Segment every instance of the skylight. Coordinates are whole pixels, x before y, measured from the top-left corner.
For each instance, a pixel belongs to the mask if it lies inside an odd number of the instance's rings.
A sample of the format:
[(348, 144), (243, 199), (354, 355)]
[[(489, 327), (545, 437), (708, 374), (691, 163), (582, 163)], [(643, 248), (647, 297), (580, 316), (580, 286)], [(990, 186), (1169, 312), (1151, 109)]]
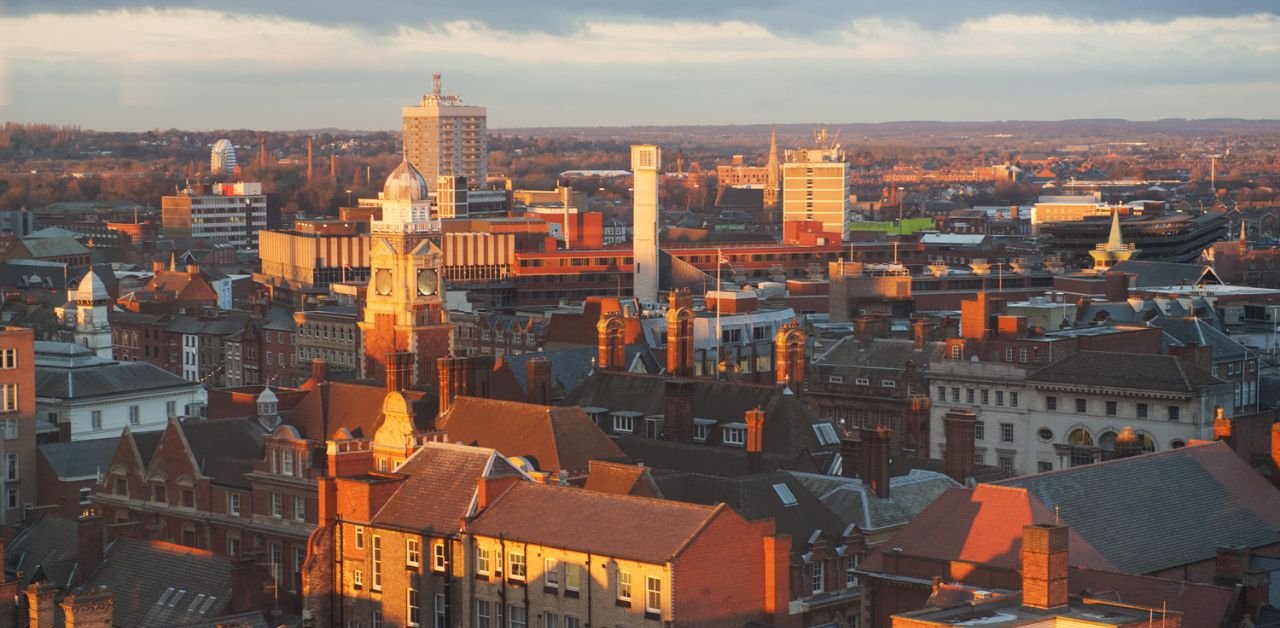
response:
[(818, 440), (821, 445), (839, 445), (839, 438), (832, 424), (830, 423), (821, 423), (812, 425)]
[(786, 484), (774, 484), (773, 488), (778, 495), (784, 506), (793, 507), (798, 503), (794, 495)]

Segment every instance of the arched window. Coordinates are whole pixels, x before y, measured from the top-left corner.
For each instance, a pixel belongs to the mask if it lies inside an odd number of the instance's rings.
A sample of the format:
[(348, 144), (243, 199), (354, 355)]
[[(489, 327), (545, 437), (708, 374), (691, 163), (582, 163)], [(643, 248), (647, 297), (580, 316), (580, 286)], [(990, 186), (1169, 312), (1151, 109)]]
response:
[(1085, 428), (1075, 428), (1068, 433), (1067, 442), (1070, 447), (1070, 465), (1074, 467), (1094, 463), (1096, 452), (1092, 435)]

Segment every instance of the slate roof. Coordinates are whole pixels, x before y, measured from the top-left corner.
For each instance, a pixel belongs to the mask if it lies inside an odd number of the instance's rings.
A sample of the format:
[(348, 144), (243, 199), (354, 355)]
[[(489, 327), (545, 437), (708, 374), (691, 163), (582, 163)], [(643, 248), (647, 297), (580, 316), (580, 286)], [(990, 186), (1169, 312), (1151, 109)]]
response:
[(1136, 287), (1140, 288), (1177, 286), (1188, 285), (1194, 286), (1203, 283), (1222, 283), (1209, 265), (1141, 260), (1128, 260), (1118, 262), (1111, 267), (1112, 271), (1122, 272), (1136, 276)]
[(1195, 316), (1220, 324), (1214, 306), (1201, 296), (1197, 296), (1188, 299), (1159, 297), (1116, 302), (1094, 302), (1088, 303), (1079, 319), (1081, 323), (1089, 324), (1106, 321), (1118, 323), (1146, 323), (1158, 316), (1181, 317)]
[(493, 448), (508, 456), (522, 456), (531, 458), (539, 471), (558, 472), (563, 470), (575, 473), (585, 472), (591, 459), (621, 459), (625, 457), (621, 449), (577, 407), (561, 407), (461, 396), (455, 399), (450, 409), (436, 419), (436, 428), (446, 432), (450, 441)]
[(695, 505), (660, 499), (604, 494), (580, 489), (523, 482), (515, 485), (468, 524), (468, 531), (475, 534), (592, 553), (598, 555), (662, 565), (674, 557), (707, 525), (727, 507)]
[[(564, 394), (578, 386), (594, 369), (598, 352), (596, 348), (586, 347), (543, 352), (527, 352), (517, 355), (505, 355), (502, 360), (521, 389), (527, 394), (528, 388), (526, 364), (531, 358), (544, 357), (551, 361), (551, 381), (553, 393)], [(640, 352), (639, 345), (628, 346), (627, 364)]]
[(113, 624), (121, 626), (163, 626), (186, 623), (219, 616), (223, 613), (231, 599), (231, 560), (207, 551), (164, 542), (120, 538), (110, 545), (102, 562), (81, 586), (85, 590), (105, 586), (114, 597)]
[(89, 251), (85, 246), (72, 237), (53, 237), (47, 238), (23, 239), (22, 244), (30, 254), (32, 258), (41, 259), (60, 257), (88, 255)]
[[(896, 533), (890, 543), (875, 552), (862, 567), (868, 571), (883, 570), (883, 553), (901, 548), (902, 555), (944, 561), (957, 561), (1003, 568), (1018, 571), (1021, 566), (1020, 552), (1024, 525), (1035, 523), (1049, 523), (1054, 521), (1054, 513), (1032, 493), (1024, 489), (996, 485), (980, 484), (975, 489), (950, 488), (925, 509), (908, 525)], [(1112, 571), (1115, 567), (1073, 528), (1069, 540), (1070, 564)]]
[(5, 571), (11, 575), (20, 571), (24, 574), (21, 583), (25, 586), (38, 577), (66, 587), (74, 573), (77, 559), (77, 521), (51, 515), (47, 515), (28, 522), (5, 547), (4, 558)]
[(492, 449), (442, 443), (428, 442), (396, 469), (397, 473), (405, 475), (406, 479), (374, 516), (371, 523), (384, 527), (425, 532), (440, 536), (449, 536), (457, 533), (462, 520), (469, 515), (476, 496), (476, 486), (481, 477), (521, 477), (521, 473), (499, 454)]
[(1170, 393), (1195, 394), (1207, 387), (1226, 384), (1192, 364), (1176, 356), (1153, 354), (1140, 354), (1082, 351), (1032, 373), (1025, 380), (1030, 384), (1142, 389)]
[(184, 379), (150, 363), (149, 362), (115, 362), (87, 365), (81, 368), (66, 368), (45, 365), (37, 366), (35, 375), (37, 396), (64, 399), (83, 399), (100, 396), (131, 395), (143, 391), (156, 391), (169, 389), (196, 388), (200, 385)]
[(250, 484), (244, 475), (252, 471), (255, 463), (264, 458), (264, 442), (266, 434), (260, 426), (251, 420), (242, 418), (189, 420), (179, 423), (201, 472), (220, 484), (249, 488)]
[[(817, 469), (836, 451), (836, 445), (821, 445), (813, 428), (815, 424), (828, 422), (818, 420), (795, 395), (787, 394), (780, 387), (701, 379), (688, 380), (694, 385), (693, 412), (695, 418), (714, 420), (717, 424), (742, 423), (747, 410), (759, 408), (766, 413), (763, 437), (765, 460), (781, 458), (787, 466), (796, 465), (806, 458), (818, 458)], [(630, 456), (652, 466), (723, 475), (743, 472), (745, 457), (743, 448), (720, 446), (721, 430), (712, 428), (707, 444), (688, 444), (642, 438), (643, 431), (638, 424), (636, 436), (617, 436), (621, 448)], [(566, 397), (563, 404), (603, 408), (611, 412), (633, 411), (645, 416), (664, 414), (666, 377), (597, 370)]]
[(39, 455), (43, 457), (61, 480), (91, 477), (105, 471), (110, 465), (119, 443), (119, 437), (75, 441), (47, 443), (39, 445)]
[(1059, 508), (1061, 519), (1123, 572), (1145, 574), (1214, 558), (1218, 547), (1237, 545), (1256, 547), (1280, 543), (1280, 494), (1224, 443), (1216, 442), (1016, 478), (1000, 482), (1000, 486), (1025, 489), (1049, 508)]
[(1213, 361), (1234, 361), (1244, 359), (1248, 353), (1245, 346), (1228, 336), (1213, 325), (1197, 317), (1183, 317), (1179, 318), (1160, 316), (1147, 323), (1151, 326), (1159, 327), (1169, 336), (1184, 346), (1194, 344), (1212, 347)]
[(874, 531), (906, 525), (950, 488), (961, 487), (954, 480), (942, 473), (913, 469), (907, 474), (890, 478), (890, 499), (881, 499), (858, 479), (799, 472), (788, 472), (816, 496), (837, 516), (846, 523), (855, 524), (864, 531)]
[(917, 369), (925, 369), (933, 360), (941, 360), (945, 353), (945, 344), (931, 341), (922, 349), (916, 349), (914, 341), (909, 339), (876, 338), (867, 343), (860, 343), (851, 335), (840, 339), (824, 353), (813, 360), (812, 369), (822, 382), (832, 375), (843, 375), (845, 383), (854, 383), (858, 377), (868, 378), (874, 386), (878, 386), (881, 379), (899, 380), (905, 373), (907, 361), (912, 362)]

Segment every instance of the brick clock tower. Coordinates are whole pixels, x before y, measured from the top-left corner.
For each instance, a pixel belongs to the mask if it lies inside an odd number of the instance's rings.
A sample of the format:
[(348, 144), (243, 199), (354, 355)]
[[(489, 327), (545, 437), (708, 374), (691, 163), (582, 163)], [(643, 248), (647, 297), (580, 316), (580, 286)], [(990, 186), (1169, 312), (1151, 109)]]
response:
[(424, 177), (407, 161), (403, 161), (387, 178), (382, 195), (382, 218), (371, 223), (371, 271), (362, 319), (357, 323), (361, 331), (362, 355), (360, 370), (362, 378), (384, 380), (390, 354), (407, 351), (416, 355), (411, 381), (415, 387), (434, 383), (436, 358), (450, 355), (453, 327), (447, 320), (441, 281), (442, 252), (427, 236), (437, 231), (438, 222), (431, 217), (431, 206)]

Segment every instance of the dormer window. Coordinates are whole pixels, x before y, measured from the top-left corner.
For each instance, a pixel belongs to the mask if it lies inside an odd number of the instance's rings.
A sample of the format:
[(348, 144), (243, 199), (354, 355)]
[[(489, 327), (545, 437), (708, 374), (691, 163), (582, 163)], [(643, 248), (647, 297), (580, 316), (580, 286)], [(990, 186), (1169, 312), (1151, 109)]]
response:
[(881, 386), (885, 388), (895, 388), (897, 383), (893, 380), (886, 379), (881, 381)]
[(613, 431), (617, 433), (630, 434), (634, 432), (636, 417), (640, 416), (640, 413), (628, 411), (616, 412), (612, 414), (613, 424)]
[(746, 430), (747, 427), (745, 423), (729, 423), (722, 426), (722, 440), (725, 445), (742, 446), (745, 444)]
[(869, 378), (861, 377), (855, 379), (855, 384), (861, 386), (866, 386), (870, 385)]
[(281, 464), (280, 473), (284, 475), (291, 476), (295, 475), (295, 461), (294, 452), (287, 450), (281, 450)]
[(694, 418), (693, 437), (694, 442), (706, 442), (709, 436), (711, 428), (716, 422), (711, 419)]
[(843, 376), (837, 375), (832, 375), (828, 377), (828, 382), (835, 384), (841, 384), (845, 382)]

